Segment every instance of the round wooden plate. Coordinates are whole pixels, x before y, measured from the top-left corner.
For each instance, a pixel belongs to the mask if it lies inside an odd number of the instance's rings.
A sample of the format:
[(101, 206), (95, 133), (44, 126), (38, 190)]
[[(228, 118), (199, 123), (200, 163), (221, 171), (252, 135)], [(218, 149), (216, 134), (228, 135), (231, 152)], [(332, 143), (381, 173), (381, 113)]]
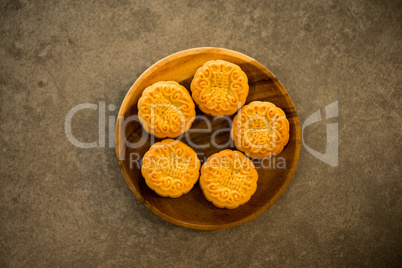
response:
[[(141, 202), (155, 214), (170, 222), (183, 227), (202, 230), (215, 230), (233, 227), (246, 222), (256, 217), (272, 206), (284, 191), (293, 177), (298, 162), (301, 143), (301, 138), (299, 121), (295, 107), (285, 88), (269, 70), (257, 61), (243, 54), (230, 50), (219, 48), (196, 48), (176, 53), (165, 58), (156, 63), (144, 72), (136, 81), (127, 94), (121, 106), (116, 126), (116, 150), (120, 168), (127, 183), (132, 191)], [(191, 95), (190, 86), (195, 71), (207, 61), (219, 59), (238, 64), (248, 77), (250, 89), (246, 104), (252, 101), (269, 101), (283, 109), (290, 123), (290, 139), (282, 153), (268, 161), (255, 163), (259, 176), (256, 192), (249, 202), (233, 210), (217, 208), (204, 197), (198, 182), (189, 193), (177, 198), (168, 198), (159, 196), (147, 186), (141, 174), (141, 167), (139, 161), (152, 144), (161, 140), (146, 133), (137, 119), (137, 103), (144, 89), (156, 82), (172, 80), (186, 87)], [(204, 115), (206, 120), (197, 118), (194, 122), (187, 136), (194, 144), (203, 145), (203, 149), (195, 149), (202, 163), (211, 155), (224, 149), (235, 149), (230, 139), (231, 120), (227, 118), (216, 118), (205, 115), (197, 108), (197, 116)], [(179, 138), (186, 143), (186, 136)], [(219, 145), (224, 148), (217, 148), (214, 143)]]

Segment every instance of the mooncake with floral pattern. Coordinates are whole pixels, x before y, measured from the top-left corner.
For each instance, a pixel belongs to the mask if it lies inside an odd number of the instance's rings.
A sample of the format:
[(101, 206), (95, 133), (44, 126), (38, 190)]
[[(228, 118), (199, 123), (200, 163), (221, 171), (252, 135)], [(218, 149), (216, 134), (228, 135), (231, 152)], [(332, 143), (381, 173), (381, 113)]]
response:
[(233, 114), (244, 105), (249, 91), (248, 79), (246, 74), (241, 69), (238, 65), (222, 60), (213, 60), (207, 62), (197, 70), (192, 81), (191, 86), (192, 96), (195, 102), (204, 113), (214, 116), (229, 116)]
[(164, 197), (169, 197), (176, 198), (184, 194), (189, 192), (197, 181), (199, 177), (200, 162), (194, 150), (181, 141), (170, 139), (166, 139), (160, 142), (153, 144), (144, 156), (141, 171), (147, 185), (158, 194)]
[(237, 149), (243, 152), (248, 156), (252, 158), (267, 158), (281, 153), (289, 140), (289, 122), (286, 117), (284, 111), (271, 102), (266, 102), (254, 101), (243, 107), (234, 118), (231, 131), (231, 136)]
[(226, 149), (210, 156), (201, 168), (200, 185), (206, 198), (216, 206), (222, 208), (234, 209), (249, 201), (251, 197), (255, 192), (257, 187), (258, 174), (251, 160), (242, 153), (235, 150)]
[(143, 92), (141, 97), (138, 102), (138, 116), (141, 123), (146, 131), (158, 138), (174, 138), (187, 131), (191, 126), (195, 118), (195, 105), (187, 89), (174, 81), (160, 81), (146, 88)]

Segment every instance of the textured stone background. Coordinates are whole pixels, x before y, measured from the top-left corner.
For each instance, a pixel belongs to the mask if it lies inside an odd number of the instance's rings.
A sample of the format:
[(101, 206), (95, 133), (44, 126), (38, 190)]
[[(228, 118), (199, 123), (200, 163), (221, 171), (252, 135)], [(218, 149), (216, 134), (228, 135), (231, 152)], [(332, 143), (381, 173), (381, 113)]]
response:
[[(344, 267), (349, 266), (394, 267), (401, 265), (402, 238), (401, 161), (401, 25), (402, 5), (400, 1), (194, 1), (175, 2), (171, 1), (27, 1), (0, 1), (0, 38), (1, 139), (0, 266), (65, 266), (88, 267), (92, 266), (181, 267), (227, 266), (302, 267)], [(275, 205), (257, 219), (238, 227), (222, 231), (204, 232), (184, 229), (164, 221), (147, 210), (129, 190), (120, 172), (113, 148), (77, 149), (67, 140), (63, 130), (66, 113), (74, 106), (83, 102), (120, 105), (128, 89), (141, 73), (159, 59), (181, 50), (203, 46), (225, 47), (247, 54), (264, 64), (282, 81), (293, 99), (302, 122), (315, 111), (339, 99), (339, 119), (331, 120), (339, 123), (339, 166), (334, 168), (318, 160), (302, 148), (298, 169), (288, 189)], [(78, 113), (73, 122), (73, 133), (80, 140), (88, 142), (98, 139), (96, 110)], [(325, 151), (325, 120), (307, 129), (305, 135), (306, 143), (315, 150)], [(116, 116), (117, 110), (107, 115)]]

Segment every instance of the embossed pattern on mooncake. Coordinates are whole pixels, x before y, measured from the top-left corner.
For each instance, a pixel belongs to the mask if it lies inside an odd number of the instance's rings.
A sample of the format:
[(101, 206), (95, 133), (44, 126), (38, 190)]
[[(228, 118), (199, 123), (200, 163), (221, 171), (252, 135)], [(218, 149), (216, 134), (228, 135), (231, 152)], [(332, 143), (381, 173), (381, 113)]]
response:
[(192, 81), (191, 86), (192, 96), (195, 102), (204, 113), (214, 116), (228, 116), (233, 114), (244, 105), (249, 91), (248, 79), (246, 75), (239, 66), (232, 63), (221, 60), (214, 61), (209, 61), (197, 70)]
[(145, 179), (147, 185), (158, 194), (162, 196), (176, 198), (190, 191), (199, 178), (200, 162), (194, 150), (182, 142), (171, 139), (166, 139), (161, 142), (153, 144), (149, 150), (145, 154), (143, 158), (143, 163), (141, 169), (142, 174)]
[(262, 158), (269, 157), (281, 153), (289, 140), (289, 123), (283, 110), (276, 106), (270, 102), (266, 102), (254, 101), (242, 108), (234, 118), (231, 132), (231, 136), (237, 149), (244, 152), (248, 156), (252, 158)]
[(249, 201), (251, 197), (255, 192), (257, 187), (258, 174), (251, 160), (242, 153), (234, 150), (226, 149), (210, 156), (206, 162), (202, 166), (201, 170), (200, 185), (207, 200), (208, 200), (218, 207), (223, 208), (233, 209)]
[(141, 123), (146, 131), (158, 138), (165, 138), (167, 137), (174, 138), (187, 131), (191, 126), (195, 118), (195, 105), (188, 91), (182, 86), (176, 82), (172, 81), (168, 81), (166, 82), (158, 82), (146, 88), (143, 92), (141, 97), (138, 102), (138, 115)]

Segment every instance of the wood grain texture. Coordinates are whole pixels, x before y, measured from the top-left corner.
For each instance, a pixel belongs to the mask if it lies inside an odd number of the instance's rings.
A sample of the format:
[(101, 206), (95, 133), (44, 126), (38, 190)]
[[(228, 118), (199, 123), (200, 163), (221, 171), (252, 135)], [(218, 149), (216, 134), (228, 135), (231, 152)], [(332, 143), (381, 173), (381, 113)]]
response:
[[(207, 61), (220, 59), (228, 61), (239, 65), (248, 76), (250, 89), (246, 104), (255, 101), (269, 101), (283, 109), (290, 123), (290, 137), (287, 145), (281, 154), (271, 161), (270, 167), (257, 167), (259, 178), (256, 192), (249, 202), (233, 210), (217, 208), (204, 197), (198, 183), (194, 187), (189, 193), (178, 198), (169, 198), (161, 197), (148, 188), (141, 174), (141, 167), (135, 164), (130, 165), (130, 154), (134, 152), (142, 157), (153, 143), (161, 140), (146, 133), (139, 122), (134, 120), (125, 125), (118, 119), (116, 126), (116, 151), (122, 173), (129, 187), (140, 201), (155, 214), (168, 221), (183, 227), (202, 230), (215, 230), (233, 227), (246, 222), (256, 217), (272, 206), (284, 191), (290, 182), (296, 169), (299, 157), (301, 142), (301, 138), (299, 121), (295, 107), (287, 91), (274, 75), (265, 67), (255, 60), (241, 53), (221, 48), (198, 48), (179, 52), (167, 57), (156, 63), (144, 72), (133, 85), (127, 94), (121, 106), (118, 118), (125, 119), (138, 113), (137, 102), (146, 87), (156, 82), (170, 80), (178, 82), (190, 91), (190, 84), (196, 70)], [(226, 144), (230, 139), (230, 122), (225, 118), (216, 118), (206, 115), (207, 119), (210, 123), (211, 129), (207, 130), (207, 124), (204, 120), (196, 119), (187, 135), (194, 144), (205, 145), (203, 149), (194, 149), (200, 156), (201, 164), (209, 156), (224, 149), (236, 149), (232, 143), (222, 148), (217, 148), (213, 146), (211, 137), (215, 130), (223, 130), (213, 137), (217, 144)], [(137, 148), (129, 148), (126, 141), (134, 143), (142, 140), (145, 142)], [(285, 167), (272, 165), (275, 163), (282, 162), (284, 158)], [(193, 129), (204, 129), (204, 132), (192, 132)], [(204, 115), (197, 107), (196, 111), (197, 115)], [(177, 138), (186, 143), (186, 137)], [(265, 165), (270, 164), (265, 160)]]

